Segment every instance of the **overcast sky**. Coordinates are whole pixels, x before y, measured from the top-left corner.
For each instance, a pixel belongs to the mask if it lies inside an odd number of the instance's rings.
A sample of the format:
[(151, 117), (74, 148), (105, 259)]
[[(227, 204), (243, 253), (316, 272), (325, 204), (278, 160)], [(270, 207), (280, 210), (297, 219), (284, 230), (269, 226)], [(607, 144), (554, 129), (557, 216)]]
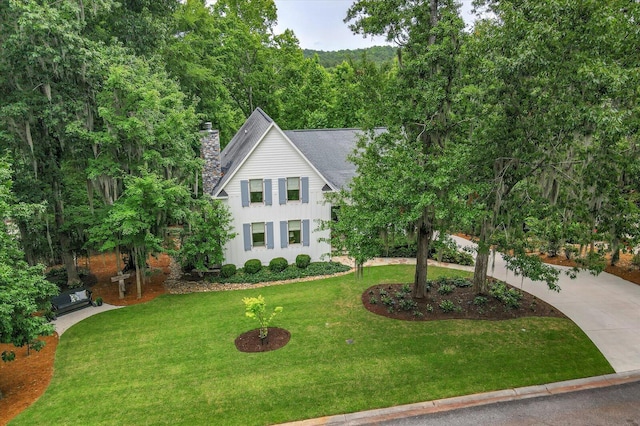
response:
[[(293, 30), (300, 42), (301, 48), (308, 49), (330, 51), (345, 49), (354, 49), (386, 44), (383, 38), (372, 39), (371, 37), (364, 38), (360, 35), (354, 35), (343, 21), (349, 8), (355, 0), (275, 0), (278, 12), (278, 24), (276, 28), (276, 33), (281, 33), (287, 28)], [(471, 0), (461, 0), (463, 17), (468, 24), (472, 21), (471, 12)]]

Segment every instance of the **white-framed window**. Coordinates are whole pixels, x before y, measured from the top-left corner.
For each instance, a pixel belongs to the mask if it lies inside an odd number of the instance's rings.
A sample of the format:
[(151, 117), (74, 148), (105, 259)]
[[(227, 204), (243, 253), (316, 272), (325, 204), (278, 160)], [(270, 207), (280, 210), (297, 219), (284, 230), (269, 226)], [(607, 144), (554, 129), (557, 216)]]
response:
[(302, 240), (301, 221), (299, 220), (290, 220), (287, 227), (288, 231), (288, 245), (295, 244), (301, 244)]
[(249, 181), (250, 199), (250, 203), (264, 203), (264, 196), (263, 179), (253, 179)]
[(242, 228), (244, 251), (250, 251), (255, 248), (258, 249), (274, 249), (274, 222), (254, 222), (252, 223), (243, 223)]
[(280, 240), (281, 248), (286, 248), (292, 245), (301, 245), (305, 247), (310, 245), (310, 219), (295, 220), (288, 220), (280, 221)]
[(252, 247), (266, 247), (266, 240), (265, 223), (260, 222), (251, 224), (251, 229)]
[(286, 180), (286, 187), (287, 201), (300, 201), (300, 177), (287, 177)]

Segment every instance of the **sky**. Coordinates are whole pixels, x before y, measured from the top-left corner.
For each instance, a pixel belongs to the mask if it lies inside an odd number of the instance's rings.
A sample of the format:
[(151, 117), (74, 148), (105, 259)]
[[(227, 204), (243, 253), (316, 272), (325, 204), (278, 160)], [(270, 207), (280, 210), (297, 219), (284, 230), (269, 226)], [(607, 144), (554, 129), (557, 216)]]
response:
[[(374, 38), (353, 34), (343, 21), (349, 8), (355, 0), (274, 0), (278, 11), (278, 24), (275, 29), (276, 33), (280, 34), (287, 28), (293, 30), (300, 42), (300, 47), (304, 49), (331, 51), (346, 49), (354, 49), (386, 44), (384, 38)], [(471, 6), (472, 0), (461, 0), (462, 5), (461, 13), (468, 26), (472, 21)]]

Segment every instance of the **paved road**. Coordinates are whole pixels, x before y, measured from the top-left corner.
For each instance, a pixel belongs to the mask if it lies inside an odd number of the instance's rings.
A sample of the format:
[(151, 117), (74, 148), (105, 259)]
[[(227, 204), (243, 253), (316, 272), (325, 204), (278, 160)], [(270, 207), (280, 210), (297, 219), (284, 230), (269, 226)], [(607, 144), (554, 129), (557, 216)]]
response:
[(469, 425), (516, 426), (541, 425), (560, 426), (609, 426), (613, 425), (630, 426), (640, 426), (640, 382), (542, 397), (517, 400), (450, 411), (400, 419), (374, 424), (393, 426), (465, 426)]

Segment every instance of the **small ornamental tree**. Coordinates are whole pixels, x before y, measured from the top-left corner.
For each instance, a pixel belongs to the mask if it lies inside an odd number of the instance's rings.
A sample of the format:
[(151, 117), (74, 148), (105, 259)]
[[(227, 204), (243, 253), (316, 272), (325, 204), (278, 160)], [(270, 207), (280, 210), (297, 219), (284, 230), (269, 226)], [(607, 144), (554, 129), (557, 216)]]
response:
[(182, 266), (188, 266), (200, 270), (207, 270), (213, 265), (222, 264), (224, 260), (224, 245), (237, 234), (232, 232), (231, 217), (228, 208), (219, 201), (206, 196), (206, 198), (194, 201), (194, 208), (190, 215), (190, 226), (183, 233), (181, 246), (178, 257)]
[(270, 315), (267, 314), (265, 299), (261, 295), (256, 298), (252, 297), (243, 298), (246, 310), (245, 315), (250, 318), (254, 318), (260, 323), (260, 328), (259, 337), (263, 343), (268, 334), (268, 326), (277, 313), (282, 312), (283, 307), (276, 307)]
[[(44, 344), (38, 337), (52, 334), (54, 329), (44, 316), (36, 315), (37, 312), (43, 312), (50, 308), (50, 297), (59, 293), (56, 285), (46, 280), (43, 265), (29, 266), (24, 260), (24, 254), (8, 226), (14, 204), (14, 200), (11, 191), (11, 168), (7, 159), (0, 157), (0, 343), (10, 343), (17, 347), (27, 345), (28, 349), (40, 350)], [(8, 350), (1, 353), (0, 360), (7, 362), (15, 359), (15, 352)]]

